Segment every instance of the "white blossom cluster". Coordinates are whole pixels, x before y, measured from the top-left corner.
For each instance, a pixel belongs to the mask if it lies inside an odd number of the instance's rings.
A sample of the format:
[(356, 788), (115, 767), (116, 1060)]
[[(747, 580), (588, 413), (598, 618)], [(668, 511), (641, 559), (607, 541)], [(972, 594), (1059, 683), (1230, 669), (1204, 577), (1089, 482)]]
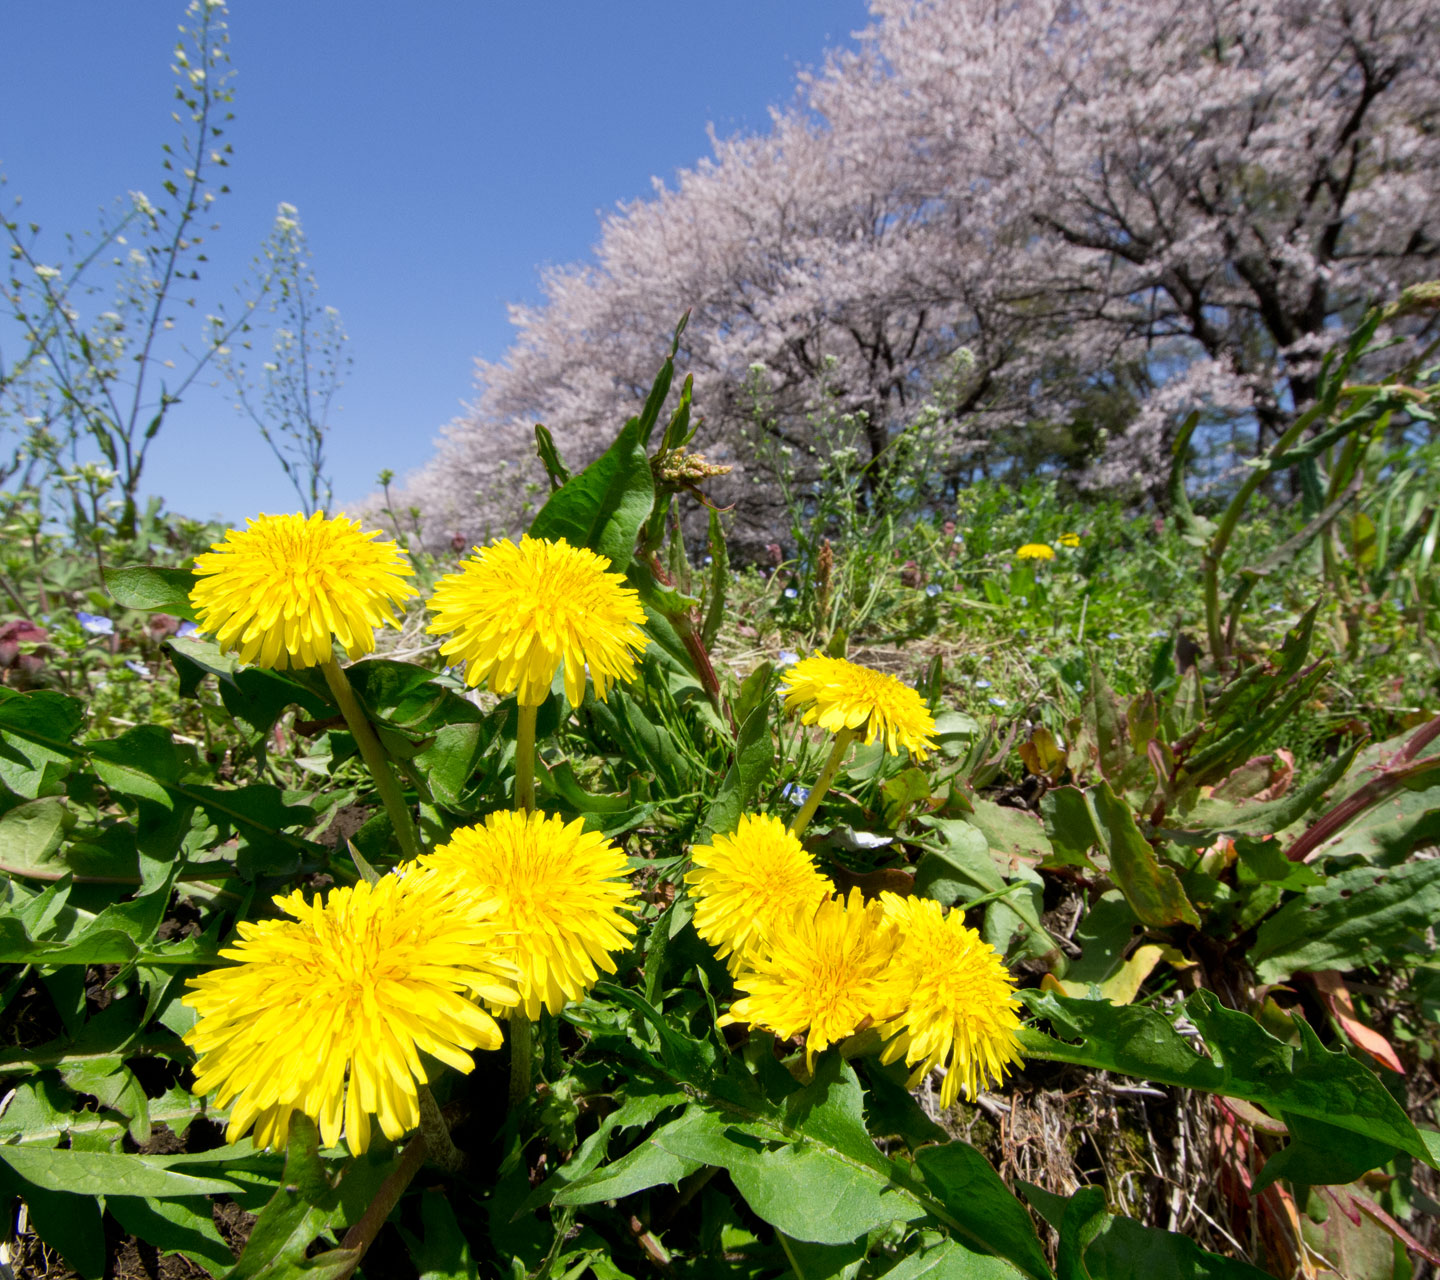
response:
[(516, 341), (500, 363), (478, 363), (475, 406), (445, 431), (435, 461), (413, 477), (404, 500), (421, 506), (435, 535), (497, 531), (516, 520), (516, 466), (529, 476), (533, 422), (547, 424), (572, 468), (595, 457), (644, 396), (679, 314), (690, 311), (679, 368), (694, 375), (707, 457), (735, 464), (733, 492), (759, 467), (755, 428), (803, 454), (817, 403), (859, 425), (853, 442), (869, 459), (920, 413), (937, 418), (956, 471), (982, 457), (995, 432), (1072, 421), (1101, 390), (1126, 407), (1090, 477), (1096, 484), (1154, 483), (1182, 416), (1202, 407), (1253, 446), (1273, 437), (1313, 394), (1320, 354), (1366, 306), (1435, 273), (1440, 226), (1440, 10), (1435, 0), (876, 0), (858, 52), (833, 55), (762, 135), (713, 140), (714, 155), (606, 219), (591, 262), (548, 272), (543, 306), (513, 309)]

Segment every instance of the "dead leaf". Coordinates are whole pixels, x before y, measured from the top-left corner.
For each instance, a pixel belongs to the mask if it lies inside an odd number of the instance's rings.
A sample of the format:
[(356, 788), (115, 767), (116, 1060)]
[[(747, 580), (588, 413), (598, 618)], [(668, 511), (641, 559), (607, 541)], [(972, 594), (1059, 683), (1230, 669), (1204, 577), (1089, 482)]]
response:
[(1319, 971), (1310, 975), (1331, 1015), (1355, 1046), (1389, 1069), (1401, 1075), (1407, 1074), (1397, 1054), (1385, 1037), (1360, 1021), (1353, 1007), (1353, 1003), (1338, 971)]

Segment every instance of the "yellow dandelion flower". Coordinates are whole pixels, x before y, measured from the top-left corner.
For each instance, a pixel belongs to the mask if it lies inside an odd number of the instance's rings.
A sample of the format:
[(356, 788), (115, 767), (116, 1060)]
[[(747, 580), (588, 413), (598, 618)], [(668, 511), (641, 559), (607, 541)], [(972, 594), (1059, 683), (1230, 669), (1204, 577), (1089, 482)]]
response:
[(879, 901), (866, 904), (859, 889), (852, 890), (848, 900), (828, 897), (817, 909), (798, 909), (787, 924), (775, 927), (760, 947), (748, 955), (735, 981), (743, 994), (720, 1023), (746, 1023), (761, 1026), (786, 1039), (805, 1033), (807, 1066), (813, 1070), (815, 1056), (829, 1046), (896, 1013), (897, 992), (888, 975), (899, 934)]
[(509, 957), (519, 973), (520, 1009), (533, 1021), (543, 1007), (557, 1015), (567, 1002), (583, 997), (598, 978), (597, 970), (616, 971), (610, 953), (627, 949), (636, 926), (625, 913), (634, 897), (632, 887), (622, 879), (627, 870), (625, 856), (600, 833), (585, 831), (582, 819), (568, 824), (558, 817), (537, 813), (500, 811), (487, 816), (483, 824), (454, 831), (449, 842), (421, 859), (422, 865), (438, 869), (459, 888), (496, 901), (495, 921), (510, 941)]
[(488, 903), (480, 895), (458, 896), (434, 876), (412, 872), (403, 877), (385, 876), (376, 883), (332, 888), (324, 900), (307, 903), (299, 890), (274, 902), (290, 917), (239, 924), (240, 941), (220, 954), (239, 963), (189, 979), (183, 999), (200, 1017), (183, 1039), (197, 1052), (194, 1092), (216, 1092), (219, 1106), (232, 1105), (227, 1138), (233, 1142), (254, 1125), (258, 1144), (283, 1147), (294, 1111), (313, 1117), (327, 1146), (338, 1142), (342, 1129), (352, 1153), (362, 1153), (370, 1143), (372, 1115), (386, 1136), (396, 1140), (419, 1125), (418, 1086), (427, 1080), (420, 1052), (465, 1073), (475, 1065), (467, 1050), (499, 1048), (502, 1038), (497, 1024), (469, 996), (502, 1005), (517, 1001)]
[(1067, 548), (1075, 548), (1079, 546), (1081, 541), (1081, 537), (1078, 533), (1070, 532), (1061, 535), (1059, 539), (1060, 545)]
[(1021, 546), (1015, 553), (1017, 559), (1024, 560), (1042, 560), (1046, 561), (1054, 559), (1054, 548), (1047, 544), (1030, 543)]
[(238, 651), (240, 661), (268, 668), (309, 667), (332, 661), (333, 643), (337, 639), (352, 660), (375, 650), (374, 628), (383, 624), (397, 625), (394, 605), (417, 593), (404, 579), (414, 573), (393, 541), (377, 541), (379, 532), (362, 533), (360, 523), (340, 515), (330, 520), (318, 512), (307, 519), (303, 514), (257, 516), (195, 559), (194, 572), (201, 578), (189, 595), (202, 630), (214, 636), (222, 651)]
[(428, 630), (432, 634), (455, 633), (441, 648), (442, 655), (465, 662), (465, 680), (472, 686), (485, 682), (499, 696), (517, 690), (520, 704), (538, 706), (546, 697), (557, 669), (563, 664), (566, 694), (572, 705), (583, 701), (587, 670), (602, 701), (612, 682), (632, 678), (636, 656), (649, 643), (640, 626), (646, 620), (636, 591), (624, 585), (623, 576), (610, 572), (610, 561), (592, 551), (526, 535), (518, 546), (506, 539), (474, 552), (458, 572), (440, 578), (429, 604), (436, 618)]
[(938, 1065), (947, 1068), (941, 1088), (941, 1107), (950, 1108), (962, 1087), (970, 1100), (989, 1082), (1001, 1082), (1007, 1068), (1021, 1062), (1016, 1036), (1020, 1023), (1013, 981), (999, 954), (953, 910), (947, 917), (935, 899), (881, 894), (885, 914), (899, 926), (900, 939), (890, 975), (904, 1008), (880, 1029), (884, 1034), (897, 1036), (882, 1053), (882, 1062), (893, 1062), (902, 1056), (913, 1069), (911, 1088)]
[(692, 847), (691, 858), (694, 867), (685, 878), (695, 902), (694, 926), (700, 937), (715, 948), (718, 958), (730, 957), (729, 968), (735, 972), (750, 949), (779, 923), (787, 922), (798, 907), (816, 908), (834, 889), (798, 840), (777, 817), (769, 815), (743, 815), (733, 835), (714, 835), (711, 844)]
[(934, 745), (935, 722), (917, 691), (891, 676), (845, 660), (817, 653), (788, 667), (782, 687), (788, 711), (804, 706), (803, 724), (817, 724), (831, 733), (863, 729), (863, 740), (867, 745), (881, 736), (889, 753), (898, 754), (902, 747), (922, 759)]

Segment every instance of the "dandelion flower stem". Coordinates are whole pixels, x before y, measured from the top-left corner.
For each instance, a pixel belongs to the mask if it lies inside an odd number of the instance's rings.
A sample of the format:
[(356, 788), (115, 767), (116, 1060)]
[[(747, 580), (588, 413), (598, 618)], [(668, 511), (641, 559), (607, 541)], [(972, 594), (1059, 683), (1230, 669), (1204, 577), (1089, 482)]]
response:
[(509, 1104), (511, 1108), (519, 1107), (532, 1093), (532, 1030), (530, 1021), (522, 1009), (512, 1009), (509, 1021), (511, 1037), (511, 1071), (509, 1095)]
[(360, 1219), (351, 1226), (341, 1243), (341, 1249), (357, 1250), (357, 1256), (346, 1269), (336, 1273), (337, 1280), (343, 1280), (352, 1274), (410, 1183), (427, 1160), (445, 1172), (456, 1172), (463, 1166), (465, 1157), (451, 1139), (448, 1127), (428, 1088), (422, 1084), (418, 1091), (420, 1131), (406, 1144), (400, 1162), (381, 1185)]
[(332, 659), (320, 665), (328, 686), (357, 744), (391, 820), (403, 854), (408, 859), (418, 857), (421, 851), (418, 833), (412, 816), (401, 792), (389, 760), (362, 709), (343, 669)]
[(859, 730), (846, 728), (836, 733), (831, 752), (805, 803), (790, 824), (790, 831), (797, 837), (801, 836), (814, 815), (821, 801), (831, 786), (847, 751)]
[(420, 1123), (420, 1132), (424, 1137), (428, 1150), (430, 1161), (445, 1172), (457, 1172), (464, 1164), (465, 1156), (451, 1139), (448, 1125), (444, 1119), (428, 1087), (422, 1084), (418, 1089), (418, 1100)]
[(357, 1251), (354, 1260), (341, 1270), (331, 1273), (338, 1280), (346, 1280), (356, 1269), (408, 1186), (420, 1169), (429, 1151), (429, 1145), (423, 1133), (418, 1133), (406, 1144), (399, 1164), (386, 1178), (360, 1218), (349, 1228), (341, 1243), (341, 1249)]
[(521, 703), (518, 708), (514, 795), (516, 809), (532, 813), (535, 808), (535, 743), (538, 706)]

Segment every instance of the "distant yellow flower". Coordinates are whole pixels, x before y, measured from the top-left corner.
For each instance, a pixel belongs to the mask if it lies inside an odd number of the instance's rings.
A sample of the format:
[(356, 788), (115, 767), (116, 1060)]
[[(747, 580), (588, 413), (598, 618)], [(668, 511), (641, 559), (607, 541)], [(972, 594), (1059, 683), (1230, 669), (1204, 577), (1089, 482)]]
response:
[(845, 729), (862, 730), (866, 745), (882, 737), (887, 751), (897, 755), (902, 748), (922, 758), (934, 747), (935, 722), (916, 690), (887, 674), (818, 652), (788, 667), (782, 687), (787, 711), (804, 706), (803, 724), (817, 724), (833, 734)]
[(497, 902), (495, 920), (511, 946), (506, 955), (517, 968), (521, 1010), (533, 1021), (543, 1007), (557, 1015), (568, 1001), (582, 998), (598, 978), (598, 971), (615, 972), (611, 953), (627, 949), (636, 926), (625, 913), (635, 896), (625, 879), (627, 858), (600, 833), (585, 831), (583, 819), (567, 824), (560, 818), (539, 813), (500, 811), (488, 815), (482, 824), (454, 831), (449, 842), (421, 858), (421, 864), (441, 872), (459, 889)]
[(1081, 539), (1080, 535), (1076, 533), (1070, 532), (1061, 535), (1059, 539), (1060, 545), (1069, 548), (1074, 548), (1080, 545)]
[(1054, 556), (1054, 550), (1050, 545), (1032, 543), (1021, 546), (1015, 553), (1018, 560), (1052, 560)]
[(1013, 981), (999, 954), (953, 910), (947, 917), (936, 900), (885, 893), (880, 896), (886, 915), (898, 925), (901, 938), (889, 973), (903, 1008), (881, 1028), (883, 1034), (896, 1036), (881, 1056), (886, 1064), (902, 1057), (914, 1070), (909, 1084), (913, 1088), (930, 1070), (942, 1065), (947, 1069), (941, 1088), (941, 1107), (950, 1108), (962, 1087), (972, 1101), (989, 1081), (1000, 1082), (1007, 1068), (1021, 1062), (1016, 1036), (1020, 1023)]
[(428, 631), (432, 634), (455, 633), (441, 648), (441, 655), (465, 662), (465, 681), (472, 686), (486, 683), (498, 696), (517, 691), (520, 704), (538, 706), (546, 697), (556, 672), (563, 663), (566, 695), (573, 705), (583, 701), (587, 668), (598, 698), (604, 700), (611, 682), (632, 678), (636, 656), (649, 643), (640, 626), (646, 619), (636, 591), (624, 585), (623, 576), (610, 572), (610, 561), (592, 551), (526, 535), (518, 546), (506, 539), (480, 549), (455, 572), (439, 579), (429, 605), (436, 617)]
[(769, 815), (742, 815), (733, 835), (714, 835), (710, 844), (692, 847), (691, 858), (694, 868), (685, 878), (695, 902), (694, 925), (700, 937), (715, 948), (718, 958), (729, 958), (730, 970), (735, 972), (750, 949), (779, 923), (786, 922), (798, 907), (815, 907), (833, 892), (833, 884), (819, 872), (813, 859), (779, 818)]
[(240, 661), (267, 668), (306, 667), (332, 661), (333, 643), (337, 639), (352, 660), (375, 650), (374, 628), (383, 624), (397, 625), (393, 607), (416, 592), (403, 578), (414, 573), (393, 541), (376, 541), (379, 532), (362, 533), (359, 522), (340, 515), (330, 519), (320, 514), (261, 515), (248, 521), (246, 530), (233, 529), (207, 553), (196, 556), (194, 572), (201, 578), (189, 595), (202, 630), (213, 635), (222, 651), (238, 651)]
[(805, 1033), (807, 1066), (813, 1070), (815, 1056), (829, 1046), (896, 1013), (897, 988), (888, 976), (899, 933), (879, 901), (866, 904), (859, 889), (852, 890), (849, 899), (827, 898), (817, 909), (799, 908), (788, 923), (775, 926), (762, 945), (748, 955), (736, 978), (736, 986), (745, 993), (720, 1020), (720, 1024), (747, 1023), (764, 1027), (784, 1039)]
[(300, 890), (274, 901), (291, 918), (239, 923), (239, 942), (219, 954), (240, 963), (189, 979), (183, 1003), (195, 1009), (200, 1019), (183, 1037), (199, 1056), (193, 1089), (198, 1095), (217, 1090), (219, 1106), (232, 1105), (227, 1138), (232, 1143), (254, 1125), (257, 1144), (283, 1147), (294, 1111), (313, 1117), (327, 1146), (338, 1142), (342, 1129), (352, 1153), (362, 1153), (370, 1143), (372, 1115), (388, 1139), (399, 1139), (419, 1124), (418, 1086), (427, 1080), (420, 1052), (465, 1073), (475, 1065), (466, 1050), (499, 1048), (502, 1038), (496, 1022), (468, 996), (478, 996), (498, 1006), (517, 1002), (487, 901), (477, 895), (458, 896), (430, 875), (411, 873), (330, 890), (324, 901), (306, 902)]

